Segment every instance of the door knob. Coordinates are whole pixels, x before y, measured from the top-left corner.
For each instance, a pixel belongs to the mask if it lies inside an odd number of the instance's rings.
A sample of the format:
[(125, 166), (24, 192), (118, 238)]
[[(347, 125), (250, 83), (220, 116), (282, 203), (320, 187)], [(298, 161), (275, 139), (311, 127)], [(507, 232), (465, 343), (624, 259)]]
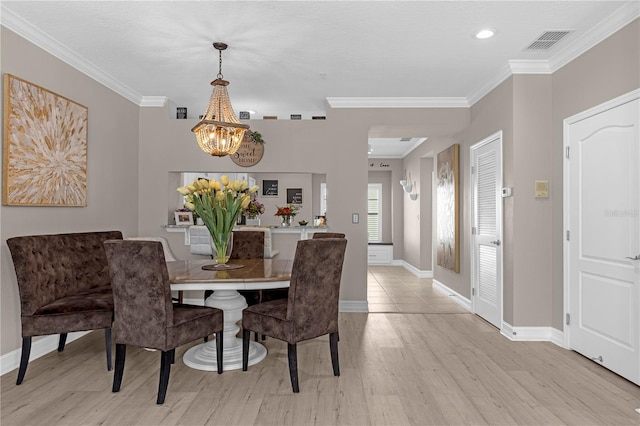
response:
[(637, 255), (634, 257), (628, 257), (628, 256), (625, 258), (632, 260), (640, 260), (640, 254), (638, 255)]
[(501, 243), (500, 240), (494, 240), (496, 241), (491, 241), (491, 244), (493, 244), (497, 246), (500, 246)]

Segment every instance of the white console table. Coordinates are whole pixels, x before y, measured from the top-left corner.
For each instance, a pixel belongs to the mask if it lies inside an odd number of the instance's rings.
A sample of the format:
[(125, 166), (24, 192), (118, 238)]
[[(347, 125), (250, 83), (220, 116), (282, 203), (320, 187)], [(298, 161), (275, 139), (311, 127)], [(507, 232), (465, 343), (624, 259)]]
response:
[[(314, 232), (327, 232), (328, 227), (324, 226), (293, 226), (289, 227), (275, 226), (265, 226), (265, 228), (269, 228), (272, 234), (300, 234), (298, 239), (303, 240), (311, 238)], [(175, 225), (167, 225), (164, 229), (168, 232), (181, 232), (185, 234), (185, 245), (190, 245), (190, 239), (188, 230), (189, 226)]]

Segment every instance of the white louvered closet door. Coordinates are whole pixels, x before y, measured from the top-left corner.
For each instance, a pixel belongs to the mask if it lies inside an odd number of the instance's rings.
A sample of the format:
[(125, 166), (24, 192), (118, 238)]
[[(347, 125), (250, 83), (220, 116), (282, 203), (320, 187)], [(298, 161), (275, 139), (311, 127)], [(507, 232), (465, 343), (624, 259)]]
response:
[(473, 193), (472, 240), (472, 303), (474, 312), (495, 326), (501, 329), (502, 317), (502, 208), (501, 188), (502, 186), (501, 131), (476, 144), (471, 147), (472, 182)]

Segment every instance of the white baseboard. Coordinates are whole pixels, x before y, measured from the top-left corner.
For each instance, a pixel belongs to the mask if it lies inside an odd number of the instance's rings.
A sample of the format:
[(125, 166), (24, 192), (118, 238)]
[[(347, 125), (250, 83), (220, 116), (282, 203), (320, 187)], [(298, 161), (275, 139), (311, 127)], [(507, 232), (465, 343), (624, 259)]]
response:
[[(368, 302), (366, 301), (339, 300), (339, 312), (353, 312), (368, 313)], [(189, 304), (203, 306), (205, 302), (201, 299), (186, 298), (182, 300), (185, 304)]]
[[(34, 337), (32, 340), (32, 344), (30, 354), (30, 362), (58, 349), (59, 335), (49, 335), (40, 338)], [(0, 357), (0, 375), (3, 375), (18, 368), (20, 364), (21, 348), (19, 348)], [(76, 332), (68, 333), (66, 343), (68, 344), (89, 333), (91, 331), (84, 331), (82, 332)]]
[(502, 335), (513, 341), (548, 341), (564, 348), (564, 334), (563, 332), (552, 327), (515, 327), (503, 321), (501, 332)]
[(346, 312), (367, 313), (368, 311), (368, 303), (366, 300), (362, 301), (358, 300), (339, 300), (339, 312)]
[(400, 264), (406, 269), (412, 273), (419, 278), (433, 278), (433, 271), (427, 270), (420, 270), (405, 261), (399, 261)]
[(435, 279), (433, 279), (433, 287), (443, 293), (450, 297), (469, 312), (472, 312), (471, 300), (454, 291)]

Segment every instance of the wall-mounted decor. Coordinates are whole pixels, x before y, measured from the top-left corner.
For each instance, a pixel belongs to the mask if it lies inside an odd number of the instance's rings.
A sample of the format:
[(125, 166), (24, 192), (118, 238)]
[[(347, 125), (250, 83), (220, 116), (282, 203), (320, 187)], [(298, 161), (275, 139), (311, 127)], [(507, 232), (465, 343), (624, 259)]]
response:
[(9, 74), (5, 74), (4, 83), (4, 125), (3, 188), (2, 201), (4, 205), (27, 206), (87, 206), (87, 137), (88, 111), (86, 107), (36, 85)]
[(231, 160), (236, 164), (243, 167), (250, 167), (256, 165), (262, 159), (264, 152), (264, 142), (259, 132), (246, 131), (243, 141), (235, 154), (230, 155)]
[(459, 240), (459, 144), (454, 144), (437, 155), (437, 193), (436, 197), (437, 209), (437, 265), (456, 272), (460, 271)]
[(278, 196), (278, 180), (263, 180), (262, 191), (262, 195), (265, 196)]
[(302, 192), (302, 188), (287, 188), (287, 203), (290, 204), (301, 205), (303, 202)]

